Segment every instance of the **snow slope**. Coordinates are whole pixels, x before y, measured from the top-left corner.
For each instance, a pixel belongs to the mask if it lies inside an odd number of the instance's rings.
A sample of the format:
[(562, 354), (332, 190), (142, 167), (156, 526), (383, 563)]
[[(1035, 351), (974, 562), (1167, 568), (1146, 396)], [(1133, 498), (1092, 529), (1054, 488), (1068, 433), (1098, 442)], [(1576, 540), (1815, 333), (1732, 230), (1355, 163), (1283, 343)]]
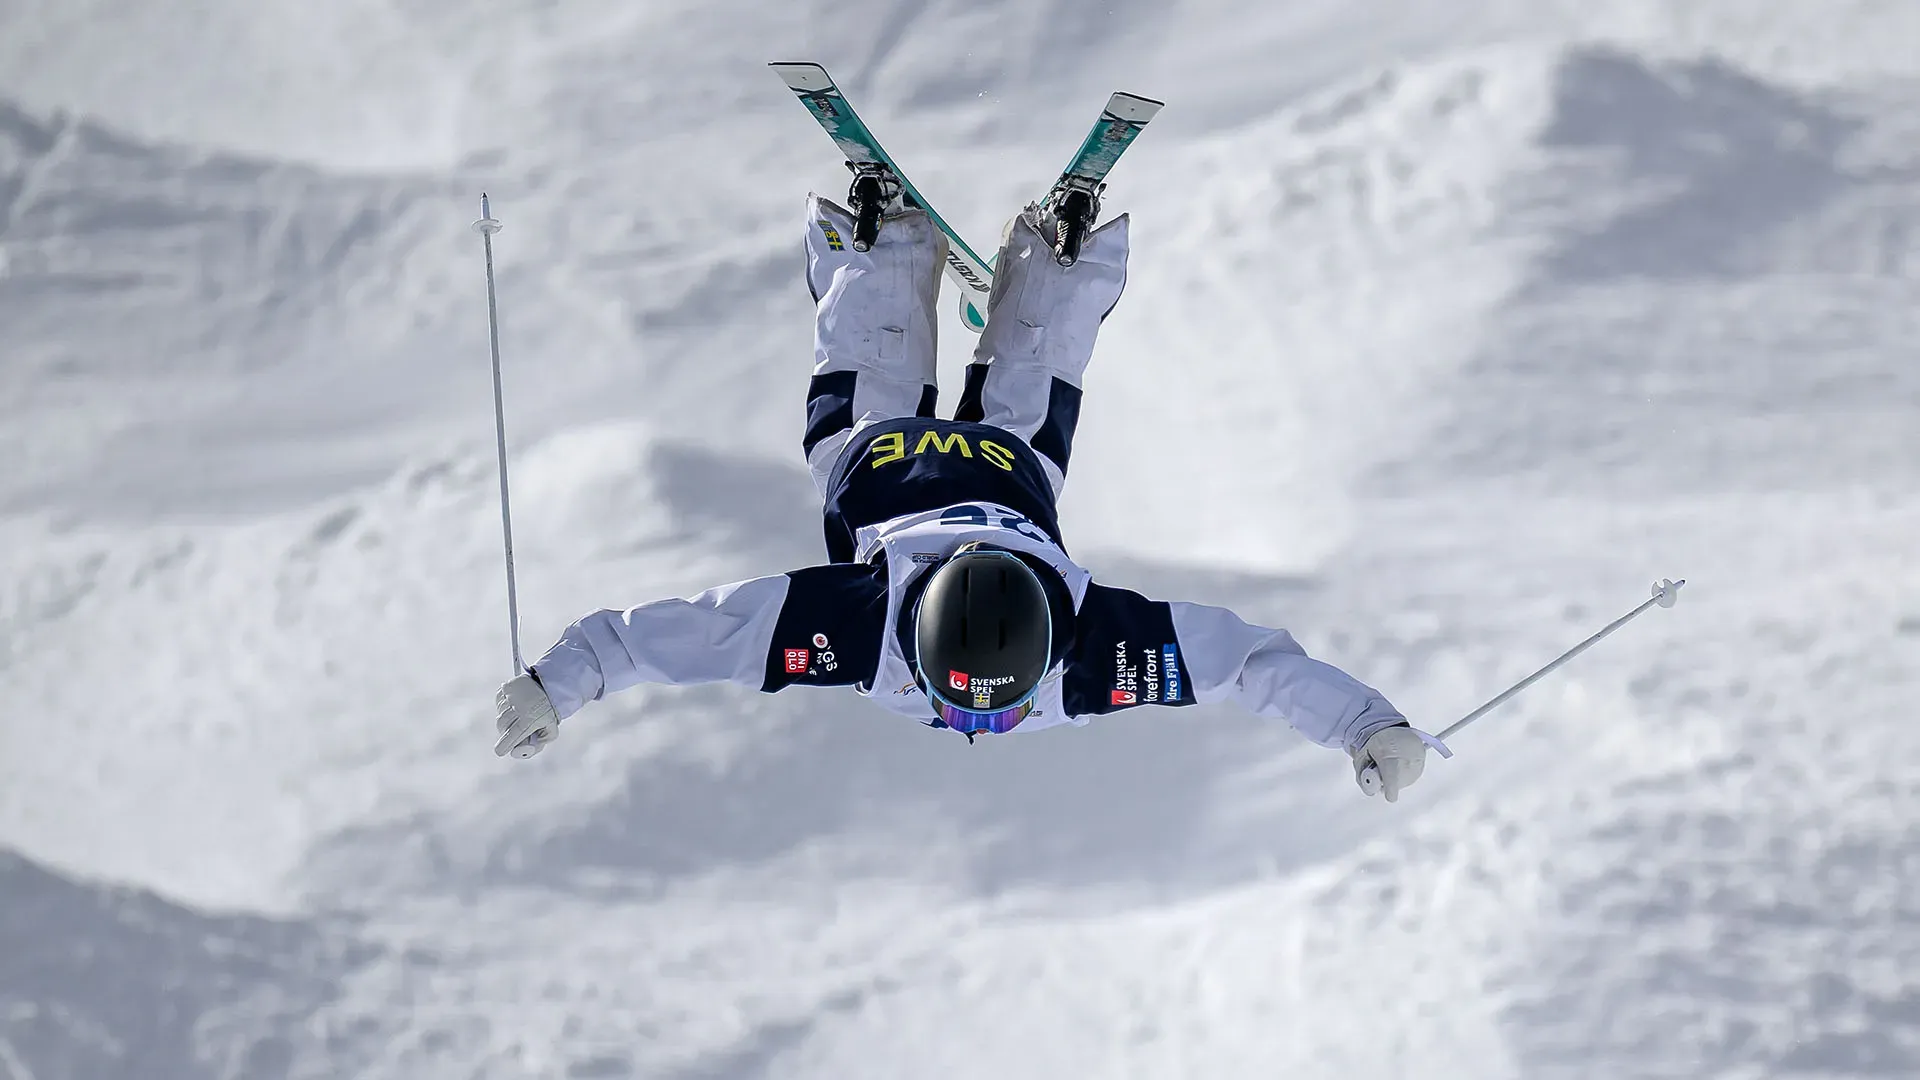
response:
[[(105, 3), (0, 6), (0, 626), (0, 665), (20, 706), (0, 729), (0, 949), (1, 1072), (45, 1077), (966, 1075), (1523, 1077), (1902, 1076), (1920, 1072), (1920, 758), (1902, 711), (1920, 687), (1920, 400), (1916, 14), (1900, 3), (1488, 3), (1471, 15), (1421, 4), (1066, 4), (507, 4), (484, 23), (447, 0), (311, 7), (199, 0), (188, 18), (127, 17)], [(810, 54), (830, 61), (873, 124), (960, 228), (982, 240), (1055, 169), (1104, 93), (1118, 85), (1172, 102), (1115, 176), (1108, 207), (1137, 215), (1131, 290), (1104, 329), (1063, 514), (1074, 548), (1106, 580), (1284, 625), (1436, 728), (1639, 600), (1652, 577), (1689, 576), (1687, 593), (1456, 740), (1458, 753), (1393, 808), (1358, 797), (1342, 758), (1231, 711), (1142, 716), (967, 748), (834, 694), (641, 689), (593, 707), (532, 763), (492, 758), (489, 698), (506, 665), (475, 210), (482, 187), (496, 198), (524, 625), (534, 653), (576, 614), (814, 561), (818, 513), (797, 455), (809, 314), (793, 251), (798, 197), (845, 182), (823, 141), (760, 64)], [(956, 376), (968, 338), (950, 323), (942, 371)]]

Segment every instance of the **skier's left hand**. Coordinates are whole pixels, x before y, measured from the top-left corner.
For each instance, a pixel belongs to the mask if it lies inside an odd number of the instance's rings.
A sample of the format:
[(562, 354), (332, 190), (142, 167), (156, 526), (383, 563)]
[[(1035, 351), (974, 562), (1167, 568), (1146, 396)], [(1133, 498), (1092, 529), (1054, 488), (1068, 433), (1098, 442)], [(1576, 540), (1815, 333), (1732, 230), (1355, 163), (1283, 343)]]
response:
[(1372, 735), (1363, 746), (1352, 751), (1356, 781), (1366, 795), (1383, 794), (1389, 803), (1396, 802), (1400, 791), (1417, 781), (1423, 773), (1426, 754), (1429, 744), (1426, 738), (1408, 725), (1397, 725), (1380, 730)]
[(537, 754), (556, 737), (560, 722), (555, 709), (542, 686), (532, 674), (523, 672), (501, 686), (496, 696), (498, 738), (495, 748), (496, 756), (512, 756), (517, 759), (529, 758)]

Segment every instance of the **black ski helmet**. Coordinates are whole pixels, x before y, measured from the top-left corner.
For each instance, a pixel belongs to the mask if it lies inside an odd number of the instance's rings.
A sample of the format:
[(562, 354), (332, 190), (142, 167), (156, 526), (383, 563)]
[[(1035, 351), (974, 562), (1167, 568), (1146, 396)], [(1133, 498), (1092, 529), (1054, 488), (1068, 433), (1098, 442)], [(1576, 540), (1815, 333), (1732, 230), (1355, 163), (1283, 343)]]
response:
[(1051, 664), (1051, 611), (1046, 591), (1036, 573), (1021, 559), (1003, 550), (964, 549), (932, 572), (915, 610), (914, 631), (918, 676), (937, 714), (947, 725), (966, 732), (1009, 730), (1031, 711), (1039, 685)]

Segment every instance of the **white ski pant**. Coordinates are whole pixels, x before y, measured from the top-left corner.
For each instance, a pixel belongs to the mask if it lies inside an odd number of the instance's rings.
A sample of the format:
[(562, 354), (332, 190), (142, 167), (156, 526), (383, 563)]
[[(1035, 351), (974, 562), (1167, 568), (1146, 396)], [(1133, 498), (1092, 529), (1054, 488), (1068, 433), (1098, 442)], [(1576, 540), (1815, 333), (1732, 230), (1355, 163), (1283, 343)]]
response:
[[(816, 302), (814, 364), (803, 447), (816, 486), (824, 495), (837, 459), (856, 431), (867, 424), (904, 416), (936, 416), (937, 301), (947, 242), (922, 209), (887, 217), (868, 253), (852, 249), (853, 215), (827, 198), (809, 195), (806, 240), (808, 286)], [(1052, 226), (1030, 210), (1011, 221), (995, 262), (985, 329), (977, 345), (953, 419), (1004, 427), (1038, 452), (1057, 496), (1063, 486), (1080, 409), (1082, 380), (1101, 323), (1116, 304), (1125, 285), (1129, 221), (1123, 214), (1090, 233), (1073, 268), (1060, 267), (1043, 232)]]

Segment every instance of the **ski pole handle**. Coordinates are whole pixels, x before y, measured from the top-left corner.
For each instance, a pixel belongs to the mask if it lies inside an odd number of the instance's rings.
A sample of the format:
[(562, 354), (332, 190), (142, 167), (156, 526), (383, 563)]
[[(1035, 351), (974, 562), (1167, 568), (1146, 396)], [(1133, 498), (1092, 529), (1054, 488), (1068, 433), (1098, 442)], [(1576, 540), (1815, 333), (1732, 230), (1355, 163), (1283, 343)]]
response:
[(1380, 793), (1381, 787), (1381, 781), (1378, 769), (1375, 765), (1369, 764), (1358, 775), (1356, 780), (1364, 795), (1371, 797)]
[[(1651, 607), (1672, 608), (1677, 601), (1678, 591), (1686, 583), (1685, 579), (1675, 580), (1662, 579), (1652, 587), (1651, 597), (1589, 637), (1441, 731), (1437, 737), (1421, 734), (1423, 738), (1446, 758), (1452, 755), (1443, 741), (1512, 698), (1548, 674), (1562, 666)], [(1358, 785), (1370, 796), (1380, 791), (1380, 780), (1377, 768), (1369, 763), (1357, 777)]]

